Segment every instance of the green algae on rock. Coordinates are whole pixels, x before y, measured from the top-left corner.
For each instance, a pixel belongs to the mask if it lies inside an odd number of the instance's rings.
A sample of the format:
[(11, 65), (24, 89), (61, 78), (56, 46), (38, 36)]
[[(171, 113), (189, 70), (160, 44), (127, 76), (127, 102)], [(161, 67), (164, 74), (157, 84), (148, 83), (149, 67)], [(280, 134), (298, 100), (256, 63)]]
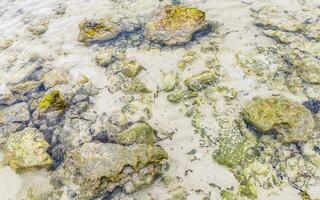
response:
[(80, 30), (79, 37), (79, 41), (82, 42), (89, 44), (93, 42), (104, 41), (112, 39), (116, 37), (117, 37), (121, 30), (121, 28), (116, 24), (109, 19), (107, 18), (101, 18), (99, 19), (85, 20), (80, 22), (79, 26)]
[(38, 105), (39, 109), (47, 111), (48, 110), (64, 110), (67, 106), (66, 102), (63, 99), (63, 97), (59, 90), (54, 90), (42, 98), (39, 104)]
[(127, 129), (117, 134), (116, 138), (116, 142), (120, 144), (126, 145), (143, 143), (148, 144), (153, 144), (155, 139), (155, 135), (154, 130), (149, 124), (142, 122), (137, 122), (132, 125)]
[(242, 112), (245, 122), (252, 126), (257, 130), (263, 133), (266, 133), (273, 130), (280, 134), (280, 138), (282, 141), (287, 143), (301, 141), (306, 141), (312, 136), (314, 132), (315, 122), (312, 115), (310, 111), (303, 106), (289, 99), (282, 97), (274, 97), (261, 98), (261, 97), (254, 98), (253, 101), (246, 105)]
[(218, 79), (217, 74), (213, 71), (205, 71), (186, 79), (184, 82), (185, 84), (190, 90), (197, 91), (201, 90), (205, 88), (210, 85), (213, 85), (217, 80)]
[(146, 36), (149, 40), (163, 44), (167, 45), (171, 45), (182, 44), (187, 42), (191, 40), (194, 33), (204, 28), (206, 24), (205, 17), (205, 13), (197, 8), (186, 7), (181, 5), (168, 5), (161, 8), (154, 13), (153, 17), (146, 25)]
[(189, 90), (185, 91), (181, 90), (179, 91), (177, 91), (169, 94), (167, 97), (168, 100), (173, 103), (178, 103), (185, 99), (188, 99), (196, 97), (199, 95), (197, 91), (193, 91)]
[(64, 163), (54, 172), (54, 180), (62, 183), (65, 185), (75, 185), (79, 186), (79, 199), (89, 199), (93, 197), (99, 197), (107, 192), (111, 192), (117, 187), (123, 187), (126, 192), (129, 193), (133, 192), (144, 186), (151, 184), (158, 175), (161, 174), (161, 162), (167, 158), (167, 153), (160, 147), (152, 145), (140, 144), (128, 146), (124, 146), (117, 144), (107, 143), (109, 144), (89, 142), (91, 143), (86, 143), (80, 147), (73, 149), (66, 154)]
[(136, 77), (138, 74), (143, 68), (137, 61), (133, 60), (126, 60), (128, 61), (124, 61), (122, 65), (122, 69), (121, 71), (123, 75), (127, 77), (132, 78)]
[(10, 135), (4, 148), (4, 156), (5, 162), (9, 164), (11, 168), (17, 171), (24, 171), (29, 169), (42, 167), (46, 167), (52, 164), (52, 160), (50, 156), (46, 152), (49, 146), (49, 145), (45, 140), (43, 134), (35, 128), (26, 128), (23, 130)]

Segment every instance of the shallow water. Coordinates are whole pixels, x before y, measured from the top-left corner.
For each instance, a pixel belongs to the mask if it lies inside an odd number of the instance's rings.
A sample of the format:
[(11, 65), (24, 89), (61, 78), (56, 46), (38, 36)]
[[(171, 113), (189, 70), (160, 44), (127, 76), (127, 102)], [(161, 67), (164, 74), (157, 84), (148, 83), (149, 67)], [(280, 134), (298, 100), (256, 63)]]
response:
[[(229, 169), (213, 160), (211, 155), (218, 149), (220, 120), (233, 121), (243, 106), (255, 96), (265, 96), (279, 94), (301, 103), (309, 98), (301, 93), (295, 94), (287, 90), (278, 90), (270, 87), (266, 84), (261, 84), (256, 76), (247, 76), (237, 62), (235, 54), (253, 51), (258, 46), (266, 47), (275, 43), (272, 39), (265, 37), (260, 28), (255, 26), (251, 10), (267, 5), (279, 5), (289, 10), (300, 10), (303, 2), (296, 0), (248, 0), (244, 1), (236, 0), (181, 0), (181, 4), (199, 8), (205, 12), (207, 20), (216, 22), (218, 26), (212, 33), (199, 37), (183, 46), (170, 47), (162, 46), (142, 40), (140, 46), (118, 39), (114, 43), (86, 46), (78, 41), (79, 29), (79, 22), (84, 19), (104, 17), (120, 17), (148, 19), (153, 11), (162, 5), (171, 4), (171, 1), (141, 0), (71, 0), (65, 1), (45, 0), (29, 0), (23, 1), (1, 0), (0, 5), (0, 40), (8, 38), (14, 41), (8, 48), (0, 49), (0, 94), (10, 94), (9, 87), (14, 83), (20, 82), (27, 70), (31, 69), (33, 57), (45, 67), (52, 69), (66, 69), (70, 75), (69, 83), (76, 83), (84, 74), (98, 90), (98, 94), (92, 97), (92, 104), (91, 111), (101, 117), (104, 113), (109, 117), (127, 103), (121, 99), (129, 96), (125, 92), (109, 90), (115, 86), (110, 77), (108, 69), (97, 65), (95, 55), (100, 49), (113, 47), (125, 52), (127, 59), (137, 60), (145, 69), (139, 74), (139, 78), (152, 90), (152, 94), (130, 95), (138, 99), (151, 99), (152, 114), (148, 122), (157, 131), (164, 134), (172, 133), (171, 137), (163, 137), (157, 142), (168, 154), (168, 169), (164, 170), (163, 176), (174, 179), (173, 184), (165, 184), (162, 178), (158, 178), (154, 183), (132, 194), (113, 198), (132, 199), (169, 199), (172, 195), (172, 190), (179, 186), (188, 193), (186, 199), (221, 199), (220, 191), (233, 186), (237, 192), (238, 184), (237, 180)], [(220, 65), (220, 73), (219, 86), (236, 89), (237, 93), (236, 99), (228, 103), (221, 95), (215, 96), (216, 110), (212, 110), (212, 105), (204, 104), (200, 106), (201, 114), (201, 127), (205, 127), (209, 136), (205, 136), (196, 133), (191, 118), (185, 115), (192, 105), (189, 100), (176, 105), (167, 100), (168, 93), (156, 91), (157, 86), (161, 87), (162, 74), (179, 71), (179, 79), (183, 80), (192, 75), (208, 69), (205, 63), (216, 55)], [(29, 186), (35, 183), (41, 183), (48, 184), (50, 171), (35, 171), (19, 174), (15, 172), (2, 160), (0, 156), (0, 199), (7, 200), (20, 200)], [(299, 190), (286, 183), (284, 185), (267, 190), (258, 187), (258, 199), (267, 200), (300, 199)], [(48, 30), (44, 34), (36, 35), (27, 30), (31, 22), (41, 17), (49, 18)], [(196, 60), (187, 65), (185, 70), (178, 71), (177, 64), (188, 51), (194, 51), (198, 55)], [(307, 190), (312, 199), (320, 199), (320, 181)], [(54, 11), (59, 3), (66, 6), (65, 14), (59, 15)], [(311, 5), (320, 5), (317, 0), (312, 1), (306, 0), (304, 6)], [(57, 87), (62, 91), (69, 91), (72, 84), (68, 86)], [(208, 46), (217, 49), (207, 52), (201, 50)], [(0, 137), (0, 152), (3, 149)], [(212, 187), (213, 183), (221, 188)], [(195, 150), (194, 154), (188, 153)]]

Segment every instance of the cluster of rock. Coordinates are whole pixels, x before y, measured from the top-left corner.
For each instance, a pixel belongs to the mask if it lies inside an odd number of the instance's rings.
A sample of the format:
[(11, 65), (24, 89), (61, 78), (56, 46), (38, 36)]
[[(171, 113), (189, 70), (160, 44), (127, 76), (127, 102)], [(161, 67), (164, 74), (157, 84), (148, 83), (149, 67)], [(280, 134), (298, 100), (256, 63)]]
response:
[[(157, 9), (152, 13), (152, 17), (140, 27), (144, 31), (140, 34), (143, 34), (145, 38), (151, 41), (165, 45), (178, 45), (188, 43), (196, 33), (202, 30), (211, 28), (210, 24), (205, 19), (205, 13), (197, 8), (193, 8), (180, 5), (168, 5)], [(116, 20), (111, 18), (101, 18), (97, 19), (89, 19), (82, 21), (79, 25), (80, 30), (79, 41), (88, 44), (105, 42), (116, 38), (120, 35), (126, 33), (139, 29), (140, 28), (129, 28), (123, 25), (120, 20)]]

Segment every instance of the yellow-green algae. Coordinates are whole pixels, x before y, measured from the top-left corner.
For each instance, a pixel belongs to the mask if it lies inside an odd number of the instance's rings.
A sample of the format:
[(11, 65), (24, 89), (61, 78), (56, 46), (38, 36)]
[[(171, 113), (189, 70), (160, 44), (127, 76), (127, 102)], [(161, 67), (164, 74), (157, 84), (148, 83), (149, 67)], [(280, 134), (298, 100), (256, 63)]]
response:
[(42, 98), (38, 106), (41, 110), (61, 110), (63, 111), (67, 106), (66, 102), (63, 99), (63, 97), (59, 90), (54, 90)]
[(23, 171), (35, 168), (46, 167), (52, 164), (52, 160), (50, 156), (46, 152), (50, 145), (44, 138), (43, 134), (35, 128), (25, 128), (24, 130), (14, 133), (10, 135), (4, 148), (4, 159), (6, 163), (8, 163), (11, 168), (17, 171)]
[(117, 134), (116, 138), (116, 142), (118, 143), (127, 145), (132, 144), (144, 143), (149, 144), (153, 144), (155, 137), (154, 129), (148, 124), (143, 122), (137, 122), (132, 125), (127, 129)]
[(166, 16), (160, 20), (160, 26), (161, 26), (168, 30), (174, 30), (181, 29), (188, 25), (191, 26), (201, 23), (205, 20), (205, 13), (202, 11), (196, 8), (191, 8), (179, 5), (168, 5), (164, 7), (166, 15)]
[(164, 76), (162, 85), (162, 89), (167, 92), (174, 90), (174, 89), (178, 83), (179, 79), (178, 78), (178, 74), (176, 73), (169, 73)]
[(315, 122), (312, 115), (310, 111), (303, 106), (287, 98), (281, 97), (272, 96), (272, 97), (263, 98), (259, 97), (253, 99), (253, 101), (246, 105), (242, 112), (245, 120), (248, 124), (252, 126), (257, 130), (263, 133), (274, 130), (279, 133), (282, 141), (287, 143), (299, 141), (307, 141), (314, 133)]
[(80, 21), (79, 28), (80, 28), (79, 39), (80, 42), (89, 42), (99, 40), (106, 40), (114, 38), (118, 35), (120, 31), (120, 27), (107, 18), (101, 18), (99, 19), (89, 20), (85, 20), (81, 22)]
[(205, 88), (209, 85), (210, 85), (214, 84), (217, 80), (217, 74), (213, 71), (205, 71), (198, 74), (197, 74), (189, 78), (184, 81), (185, 84), (190, 90), (197, 91), (201, 90)]

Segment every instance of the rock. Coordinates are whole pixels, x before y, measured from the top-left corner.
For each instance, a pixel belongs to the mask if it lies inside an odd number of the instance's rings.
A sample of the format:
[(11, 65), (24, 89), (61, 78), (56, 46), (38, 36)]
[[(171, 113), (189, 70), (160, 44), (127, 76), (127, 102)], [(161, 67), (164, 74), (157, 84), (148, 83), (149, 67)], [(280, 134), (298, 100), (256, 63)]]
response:
[(67, 7), (67, 4), (65, 3), (58, 3), (53, 9), (54, 12), (58, 15), (64, 15), (66, 11)]
[(147, 87), (141, 80), (137, 79), (134, 79), (130, 80), (126, 82), (121, 85), (121, 90), (125, 92), (138, 93), (150, 93), (151, 91)]
[(41, 82), (37, 81), (29, 80), (31, 81), (25, 81), (12, 86), (10, 89), (11, 92), (15, 94), (17, 94), (24, 95), (32, 92), (38, 90), (41, 85)]
[(123, 187), (126, 192), (130, 193), (142, 187), (150, 184), (154, 181), (155, 177), (161, 173), (160, 166), (162, 165), (159, 163), (167, 158), (167, 153), (161, 148), (153, 145), (141, 144), (129, 146), (123, 146), (118, 144), (106, 143), (108, 144), (90, 142), (92, 143), (86, 143), (80, 147), (73, 149), (66, 154), (64, 163), (54, 172), (54, 180), (62, 183), (67, 186), (75, 184), (75, 185), (79, 186), (79, 199), (90, 199), (93, 197), (98, 197), (108, 192), (112, 192), (117, 187)]
[(26, 128), (23, 130), (10, 135), (6, 144), (4, 148), (4, 156), (5, 162), (9, 164), (11, 168), (17, 171), (22, 171), (40, 167), (47, 167), (52, 163), (52, 159), (50, 157), (46, 152), (49, 146), (49, 144), (45, 141), (43, 136), (41, 132), (34, 128)]
[(169, 73), (165, 75), (162, 82), (163, 82), (162, 85), (162, 89), (167, 92), (174, 90), (174, 89), (178, 83), (179, 79), (178, 78), (178, 74), (176, 73)]
[(82, 42), (89, 44), (95, 42), (101, 42), (109, 40), (117, 37), (121, 30), (121, 28), (115, 23), (110, 20), (112, 19), (105, 18), (102, 18), (98, 19), (94, 19), (81, 21), (79, 25), (80, 30), (79, 37), (79, 41)]
[(214, 84), (217, 80), (217, 75), (215, 72), (211, 71), (205, 71), (198, 74), (197, 74), (189, 78), (184, 81), (185, 84), (190, 90), (197, 91), (201, 90), (205, 88), (210, 85)]
[(45, 88), (48, 89), (54, 86), (61, 84), (66, 84), (69, 80), (70, 79), (69, 74), (66, 70), (60, 69), (55, 69), (50, 71), (45, 74), (42, 80)]
[(112, 49), (109, 49), (105, 50), (99, 50), (99, 51), (96, 56), (95, 59), (96, 62), (99, 66), (106, 67), (111, 63), (114, 55), (114, 50)]
[(198, 57), (196, 52), (192, 51), (188, 51), (183, 57), (182, 59), (178, 61), (177, 66), (179, 69), (183, 70), (188, 66), (186, 65), (190, 64), (198, 58), (196, 57)]
[(288, 56), (289, 57), (289, 61), (297, 70), (298, 74), (304, 81), (309, 83), (320, 84), (320, 60), (314, 57), (307, 54), (305, 54), (297, 50), (292, 50)]
[(1, 50), (9, 48), (14, 42), (14, 40), (9, 38), (0, 38), (0, 49), (3, 49)]
[(192, 39), (193, 34), (200, 30), (204, 28), (207, 24), (205, 20), (205, 13), (202, 11), (196, 8), (187, 7), (179, 5), (168, 5), (154, 11), (152, 19), (146, 24), (146, 37), (150, 40), (159, 43), (167, 45), (173, 45), (182, 44), (188, 42)]
[(182, 90), (178, 91), (177, 91), (169, 94), (167, 97), (168, 100), (173, 103), (178, 103), (185, 99), (188, 99), (196, 97), (199, 95), (198, 92), (189, 90), (185, 91)]
[(313, 23), (315, 24), (310, 24), (306, 25), (303, 31), (304, 35), (308, 38), (313, 39), (319, 42), (320, 42), (320, 24), (318, 23)]
[(45, 33), (48, 29), (49, 24), (49, 20), (47, 18), (43, 18), (41, 17), (37, 19), (36, 19), (29, 25), (28, 30), (35, 35), (41, 35)]
[(8, 107), (6, 107), (0, 111), (0, 124), (17, 123), (25, 123), (29, 121), (30, 120), (30, 116), (29, 107), (27, 103), (23, 102), (22, 103), (18, 103)]
[(306, 141), (313, 136), (315, 124), (313, 117), (310, 111), (303, 106), (289, 99), (282, 97), (269, 97), (265, 98), (257, 97), (244, 108), (242, 113), (244, 118), (245, 122), (257, 130), (263, 133), (267, 133), (271, 131), (276, 131), (280, 136), (280, 138), (283, 142), (288, 143), (300, 141)]
[(278, 29), (291, 32), (297, 32), (303, 30), (304, 26), (300, 20), (291, 15), (288, 15), (286, 10), (278, 6), (264, 6), (256, 12), (254, 14), (255, 19), (256, 19), (255, 23), (259, 26), (261, 26), (273, 29)]
[(137, 61), (133, 60), (127, 60), (122, 63), (122, 70), (121, 70), (123, 75), (127, 77), (132, 78), (136, 77), (138, 74), (143, 68)]
[(302, 103), (304, 104), (303, 105), (313, 113), (319, 113), (320, 111), (320, 100), (311, 99)]
[(145, 143), (146, 144), (153, 144), (155, 139), (155, 135), (154, 130), (149, 124), (141, 122), (137, 122), (129, 127), (129, 128), (117, 134), (116, 138), (116, 142), (120, 144), (126, 145), (135, 144)]
[(54, 90), (42, 98), (39, 104), (38, 103), (38, 108), (41, 110), (45, 111), (50, 110), (64, 110), (67, 106), (66, 102), (63, 99), (63, 97), (59, 90)]

